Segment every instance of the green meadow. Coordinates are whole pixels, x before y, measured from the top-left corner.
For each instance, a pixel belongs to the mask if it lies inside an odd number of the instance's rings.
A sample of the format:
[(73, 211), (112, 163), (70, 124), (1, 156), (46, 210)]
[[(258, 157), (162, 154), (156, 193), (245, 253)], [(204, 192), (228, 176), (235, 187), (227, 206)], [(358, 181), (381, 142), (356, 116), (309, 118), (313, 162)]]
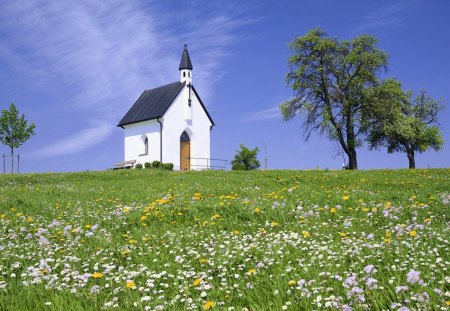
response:
[(107, 309), (130, 310), (448, 310), (450, 303), (449, 245), (450, 169), (424, 170), (328, 171), (242, 171), (174, 172), (154, 170), (130, 170), (76, 173), (0, 175), (0, 310), (94, 310)]

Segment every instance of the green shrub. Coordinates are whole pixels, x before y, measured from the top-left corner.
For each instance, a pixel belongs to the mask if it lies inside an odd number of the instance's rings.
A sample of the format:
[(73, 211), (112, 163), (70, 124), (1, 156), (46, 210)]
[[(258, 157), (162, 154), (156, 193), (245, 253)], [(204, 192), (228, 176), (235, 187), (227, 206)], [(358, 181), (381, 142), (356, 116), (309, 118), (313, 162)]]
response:
[(144, 166), (146, 169), (150, 169), (152, 166), (153, 165), (149, 162), (145, 162), (144, 165)]
[(172, 163), (163, 163), (162, 166), (163, 169), (166, 170), (172, 171), (174, 167), (174, 164)]
[(240, 146), (241, 149), (237, 151), (236, 156), (235, 154), (234, 160), (231, 161), (232, 166), (232, 170), (254, 170), (260, 167), (260, 163), (257, 159), (257, 154), (259, 150), (258, 146), (256, 148), (251, 150), (246, 147), (242, 144)]
[(144, 166), (140, 163), (138, 163), (135, 165), (135, 169), (142, 169), (143, 167)]
[(159, 161), (156, 160), (152, 162), (152, 168), (160, 168), (162, 163)]

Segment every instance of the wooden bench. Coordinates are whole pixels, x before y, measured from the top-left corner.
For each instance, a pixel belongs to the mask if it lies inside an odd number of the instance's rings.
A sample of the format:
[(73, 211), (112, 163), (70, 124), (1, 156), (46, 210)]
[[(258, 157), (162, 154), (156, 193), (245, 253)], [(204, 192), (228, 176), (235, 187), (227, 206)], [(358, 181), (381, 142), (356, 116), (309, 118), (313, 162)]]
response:
[(134, 167), (134, 165), (136, 162), (136, 160), (127, 160), (129, 161), (125, 161), (116, 163), (114, 167), (113, 168), (114, 170), (121, 169), (125, 169)]

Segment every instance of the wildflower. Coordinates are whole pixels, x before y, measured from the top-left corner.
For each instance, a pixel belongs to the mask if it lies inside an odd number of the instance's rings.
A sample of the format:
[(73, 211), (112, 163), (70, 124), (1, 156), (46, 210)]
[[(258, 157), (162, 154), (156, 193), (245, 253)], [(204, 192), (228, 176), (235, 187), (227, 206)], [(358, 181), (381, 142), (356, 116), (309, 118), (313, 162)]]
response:
[(197, 278), (199, 279), (195, 279), (193, 282), (193, 285), (196, 286), (200, 285), (203, 281), (201, 278)]
[(130, 289), (131, 288), (135, 287), (135, 282), (131, 280), (128, 280), (126, 284), (126, 287)]
[(131, 244), (135, 244), (138, 242), (136, 240), (132, 239), (128, 240), (128, 243)]
[(349, 200), (350, 196), (348, 195), (344, 195), (342, 198), (342, 200)]
[(140, 217), (140, 221), (144, 221), (148, 218), (146, 217), (148, 216), (144, 215)]
[(92, 277), (95, 278), (102, 278), (103, 277), (103, 273), (98, 272), (94, 272), (96, 273), (92, 274)]
[(259, 214), (261, 211), (261, 209), (257, 207), (254, 209), (254, 213), (257, 214)]
[(336, 213), (336, 207), (335, 209), (334, 207), (330, 209), (330, 213)]
[(215, 214), (210, 218), (213, 220), (221, 217), (220, 216), (219, 214)]
[(413, 268), (407, 275), (407, 282), (411, 284), (419, 283), (417, 284), (421, 285), (422, 282), (420, 278), (420, 272), (416, 271)]
[(369, 274), (373, 272), (375, 273), (377, 271), (374, 266), (375, 265), (366, 265), (368, 266), (364, 267), (363, 271), (367, 274)]
[(257, 273), (256, 269), (251, 269), (245, 274), (250, 275), (255, 275)]
[(271, 225), (271, 227), (274, 227), (279, 226), (279, 223), (277, 222), (272, 222)]
[(126, 206), (123, 210), (124, 214), (125, 213), (129, 212), (130, 209), (127, 207)]
[(306, 238), (311, 236), (309, 232), (307, 231), (303, 231), (303, 236)]
[(347, 234), (344, 232), (340, 232), (339, 235), (343, 238), (345, 238)]
[(206, 301), (203, 306), (204, 311), (205, 310), (209, 310), (213, 308), (214, 306), (215, 308), (216, 303), (212, 301)]
[(235, 235), (239, 235), (240, 233), (240, 231), (236, 230), (234, 230), (233, 233)]
[(413, 230), (409, 232), (409, 234), (411, 237), (415, 237), (417, 234), (418, 233), (414, 230)]
[(288, 285), (293, 286), (297, 284), (297, 281), (295, 280), (290, 280), (288, 283)]
[(206, 258), (203, 258), (199, 259), (199, 261), (201, 264), (205, 264), (209, 262), (210, 261)]

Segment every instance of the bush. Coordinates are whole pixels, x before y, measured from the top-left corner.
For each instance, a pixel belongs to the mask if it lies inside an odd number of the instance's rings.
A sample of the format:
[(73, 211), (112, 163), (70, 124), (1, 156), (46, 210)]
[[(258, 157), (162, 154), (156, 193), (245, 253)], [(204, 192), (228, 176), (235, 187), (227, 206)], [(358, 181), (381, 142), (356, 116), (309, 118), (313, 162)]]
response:
[(144, 166), (146, 169), (150, 169), (152, 166), (153, 165), (149, 162), (145, 162), (144, 165)]
[(162, 163), (159, 161), (156, 160), (152, 162), (152, 168), (160, 168)]
[(235, 154), (234, 160), (231, 161), (232, 166), (232, 170), (252, 170), (256, 169), (260, 167), (260, 163), (257, 159), (257, 154), (259, 150), (258, 146), (256, 148), (251, 150), (246, 147), (242, 144), (240, 146), (241, 149), (237, 151), (236, 156)]
[(166, 170), (172, 171), (174, 167), (174, 164), (172, 163), (163, 163), (162, 166), (163, 169)]
[(142, 169), (143, 167), (144, 166), (140, 163), (138, 163), (135, 165), (135, 169)]

